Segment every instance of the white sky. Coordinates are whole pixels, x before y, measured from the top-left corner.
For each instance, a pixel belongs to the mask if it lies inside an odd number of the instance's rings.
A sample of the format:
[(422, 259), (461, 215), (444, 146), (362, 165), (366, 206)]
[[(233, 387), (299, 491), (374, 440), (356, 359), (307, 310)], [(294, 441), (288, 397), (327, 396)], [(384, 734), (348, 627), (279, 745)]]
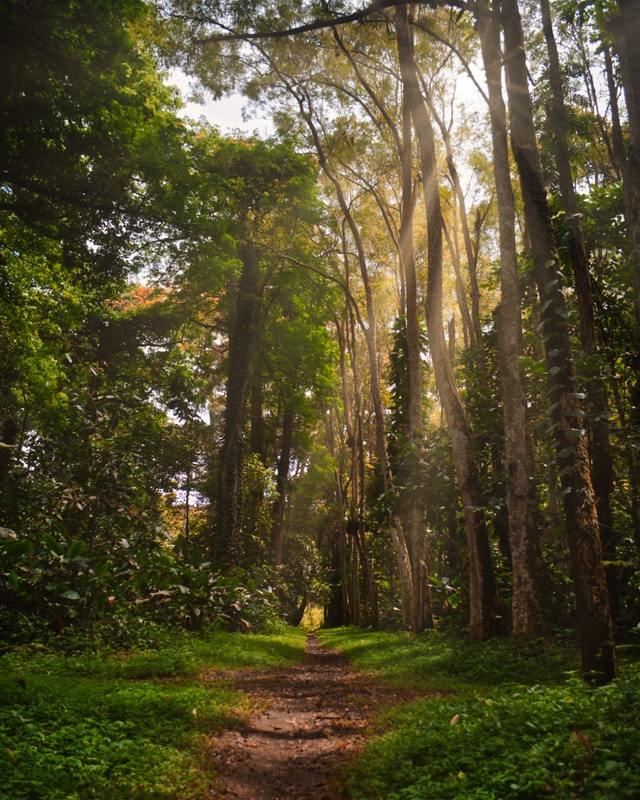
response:
[(236, 94), (214, 101), (207, 98), (204, 103), (193, 102), (188, 99), (191, 93), (189, 77), (178, 70), (174, 70), (169, 75), (167, 83), (178, 87), (181, 92), (185, 106), (180, 112), (181, 116), (197, 120), (204, 115), (209, 123), (219, 128), (222, 133), (230, 133), (238, 130), (247, 135), (255, 133), (264, 138), (268, 136), (272, 125), (264, 116), (245, 120), (244, 116), (247, 105), (246, 99), (240, 95)]

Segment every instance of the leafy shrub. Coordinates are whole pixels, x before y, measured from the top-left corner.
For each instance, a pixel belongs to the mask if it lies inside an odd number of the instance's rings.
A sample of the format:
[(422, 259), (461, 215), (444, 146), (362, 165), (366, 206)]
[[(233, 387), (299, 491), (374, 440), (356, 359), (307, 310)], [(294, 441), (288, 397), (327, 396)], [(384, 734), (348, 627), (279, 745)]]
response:
[(640, 706), (640, 669), (611, 687), (591, 691), (577, 678), (560, 687), (535, 686), (517, 691), (505, 690), (494, 692), (489, 696), (439, 697), (419, 702), (394, 719), (394, 730), (368, 747), (351, 774), (349, 782), (354, 800), (380, 798), (386, 800), (416, 800), (428, 797), (443, 799), (539, 800), (545, 796), (566, 800), (579, 796), (601, 800), (631, 800), (640, 796), (640, 734), (637, 723)]
[(141, 644), (146, 623), (168, 624), (191, 629), (218, 626), (231, 630), (272, 629), (278, 626), (278, 604), (266, 569), (251, 577), (239, 571), (227, 574), (214, 571), (208, 563), (193, 565), (183, 562), (173, 550), (159, 545), (136, 546), (123, 538), (107, 557), (99, 553), (91, 553), (86, 542), (45, 534), (33, 540), (22, 538), (12, 531), (0, 528), (0, 636), (10, 642), (26, 642), (58, 635), (70, 627), (100, 629), (100, 635), (108, 637), (114, 645)]

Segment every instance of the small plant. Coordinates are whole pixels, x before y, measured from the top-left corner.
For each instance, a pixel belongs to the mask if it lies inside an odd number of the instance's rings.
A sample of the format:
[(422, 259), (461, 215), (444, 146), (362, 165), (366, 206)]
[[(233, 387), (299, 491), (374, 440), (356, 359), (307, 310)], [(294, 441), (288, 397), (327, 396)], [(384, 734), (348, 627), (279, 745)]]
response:
[(538, 800), (548, 797), (557, 800), (633, 800), (640, 796), (640, 664), (624, 665), (621, 677), (611, 685), (593, 690), (580, 679), (573, 648), (502, 640), (477, 643), (447, 638), (435, 633), (412, 639), (404, 634), (383, 634), (341, 630), (321, 633), (323, 640), (343, 649), (359, 668), (368, 670), (381, 680), (425, 689), (425, 699), (389, 712), (383, 721), (386, 732), (371, 741), (344, 776), (352, 800)]
[(151, 800), (204, 800), (212, 795), (217, 775), (206, 757), (207, 738), (218, 730), (236, 726), (249, 707), (247, 697), (223, 684), (202, 679), (209, 671), (221, 668), (262, 665), (273, 666), (300, 661), (305, 645), (302, 631), (289, 631), (278, 636), (241, 636), (217, 630), (203, 636), (156, 628), (155, 648), (118, 653), (106, 648), (103, 642), (91, 637), (82, 642), (76, 632), (73, 647), (62, 647), (67, 656), (46, 647), (14, 647), (4, 651), (0, 681), (0, 800)]

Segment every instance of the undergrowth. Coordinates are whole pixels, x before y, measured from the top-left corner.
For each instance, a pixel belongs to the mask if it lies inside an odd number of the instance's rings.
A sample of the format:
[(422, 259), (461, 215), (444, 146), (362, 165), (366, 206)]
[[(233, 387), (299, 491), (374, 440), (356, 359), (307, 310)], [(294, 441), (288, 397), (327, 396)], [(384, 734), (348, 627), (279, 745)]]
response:
[(620, 678), (609, 686), (591, 690), (578, 675), (578, 656), (572, 647), (538, 643), (518, 644), (505, 639), (478, 643), (432, 635), (412, 639), (403, 634), (365, 633), (344, 629), (322, 632), (323, 642), (342, 649), (357, 668), (367, 671), (383, 682), (407, 684), (426, 692), (424, 699), (390, 711), (382, 721), (383, 729), (348, 768), (344, 778), (352, 800), (575, 800), (636, 800), (640, 795), (640, 664), (623, 663)]
[(214, 670), (243, 667), (266, 667), (299, 662), (305, 645), (301, 631), (290, 631), (276, 635), (245, 635), (214, 632), (201, 636), (173, 632), (152, 649), (115, 653), (100, 648), (83, 651), (78, 641), (71, 656), (43, 648), (17, 648), (4, 653), (0, 681), (0, 800), (202, 800), (210, 795), (217, 776), (207, 757), (207, 738), (224, 728), (234, 727), (248, 710), (247, 697), (222, 683), (206, 679)]

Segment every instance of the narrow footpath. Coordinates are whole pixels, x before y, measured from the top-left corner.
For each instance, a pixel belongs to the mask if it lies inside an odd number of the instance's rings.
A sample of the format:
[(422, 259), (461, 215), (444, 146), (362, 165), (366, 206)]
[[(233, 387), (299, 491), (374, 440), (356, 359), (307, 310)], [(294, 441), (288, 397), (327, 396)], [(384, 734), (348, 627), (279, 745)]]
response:
[(340, 765), (361, 746), (372, 718), (385, 707), (405, 700), (399, 693), (373, 686), (371, 677), (354, 672), (341, 652), (324, 648), (313, 635), (307, 635), (306, 659), (301, 665), (278, 670), (237, 671), (221, 676), (235, 687), (251, 695), (264, 710), (253, 714), (246, 725), (236, 730), (228, 731), (212, 739), (210, 755), (220, 775), (220, 789), (214, 800), (343, 800), (337, 775)]

